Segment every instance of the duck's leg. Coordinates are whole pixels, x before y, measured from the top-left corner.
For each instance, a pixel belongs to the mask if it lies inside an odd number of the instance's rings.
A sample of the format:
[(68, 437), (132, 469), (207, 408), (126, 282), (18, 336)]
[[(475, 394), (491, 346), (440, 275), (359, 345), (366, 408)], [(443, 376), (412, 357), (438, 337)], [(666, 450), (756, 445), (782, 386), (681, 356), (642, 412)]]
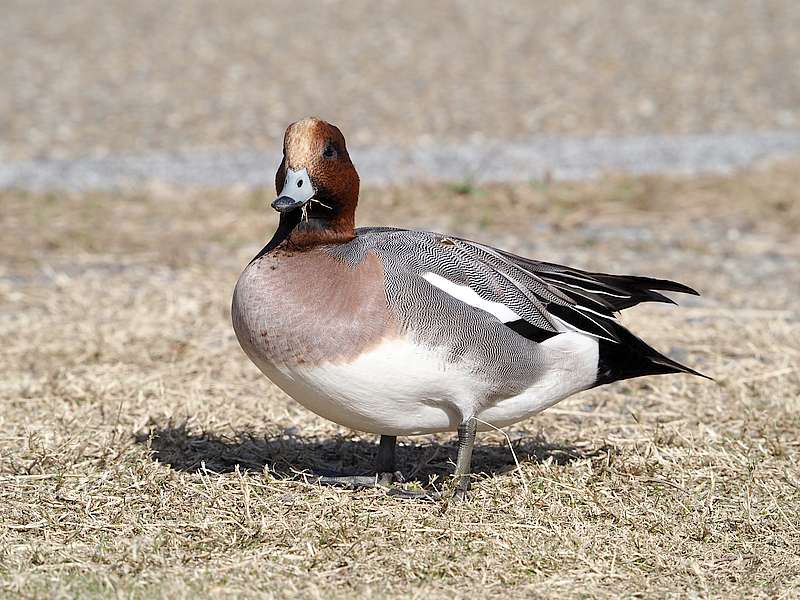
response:
[[(472, 454), (476, 437), (477, 427), (477, 422), (475, 418), (470, 418), (458, 427), (458, 452), (456, 465), (453, 478), (454, 489), (453, 498), (457, 500), (462, 500), (466, 499), (470, 484), (471, 464)], [(393, 489), (389, 493), (394, 496), (407, 499), (435, 501), (445, 496), (441, 493), (415, 490)]]
[(476, 437), (477, 427), (477, 420), (474, 418), (470, 418), (465, 422), (458, 426), (458, 453), (456, 467), (454, 473), (454, 482), (455, 486), (454, 497), (457, 499), (465, 499), (470, 486), (471, 478), (471, 463), (473, 450)]
[(379, 445), (378, 453), (376, 459), (376, 471), (379, 485), (389, 485), (395, 482), (403, 482), (402, 474), (396, 470), (396, 436), (381, 435)]
[(396, 436), (381, 435), (378, 452), (376, 459), (376, 476), (320, 476), (315, 481), (320, 485), (347, 487), (355, 489), (362, 488), (372, 488), (380, 486), (388, 486), (397, 481), (402, 481), (402, 475), (395, 470), (396, 454)]

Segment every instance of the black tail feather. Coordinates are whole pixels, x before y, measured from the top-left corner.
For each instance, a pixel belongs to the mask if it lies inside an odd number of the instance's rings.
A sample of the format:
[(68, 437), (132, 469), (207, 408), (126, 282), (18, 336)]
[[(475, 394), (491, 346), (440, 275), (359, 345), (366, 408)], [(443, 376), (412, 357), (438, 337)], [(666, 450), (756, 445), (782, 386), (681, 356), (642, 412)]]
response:
[(697, 371), (679, 363), (662, 354), (620, 325), (616, 325), (614, 332), (620, 341), (614, 342), (599, 338), (599, 355), (597, 380), (595, 385), (600, 385), (626, 379), (649, 375), (683, 373), (691, 374), (709, 379), (711, 378)]

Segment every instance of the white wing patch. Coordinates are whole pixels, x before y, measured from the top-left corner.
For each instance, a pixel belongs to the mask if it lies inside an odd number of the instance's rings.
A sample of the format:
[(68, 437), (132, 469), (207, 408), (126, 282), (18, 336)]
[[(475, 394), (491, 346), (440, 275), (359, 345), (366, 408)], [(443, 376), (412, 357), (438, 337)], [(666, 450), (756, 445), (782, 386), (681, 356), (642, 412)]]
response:
[(508, 307), (502, 303), (486, 300), (482, 298), (469, 286), (457, 284), (439, 275), (432, 272), (426, 272), (421, 276), (426, 280), (433, 285), (451, 296), (465, 303), (482, 310), (491, 314), (504, 323), (511, 322), (521, 319), (521, 317)]

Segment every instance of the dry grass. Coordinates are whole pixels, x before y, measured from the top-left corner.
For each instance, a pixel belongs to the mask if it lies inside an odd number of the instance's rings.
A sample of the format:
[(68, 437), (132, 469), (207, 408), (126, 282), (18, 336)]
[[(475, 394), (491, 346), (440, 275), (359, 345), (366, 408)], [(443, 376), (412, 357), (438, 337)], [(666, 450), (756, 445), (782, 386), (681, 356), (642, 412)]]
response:
[[(239, 350), (229, 325), (228, 300), (239, 270), (271, 232), (270, 192), (153, 189), (137, 195), (0, 195), (0, 359), (0, 591), (22, 597), (379, 596), (451, 597), (465, 593), (589, 597), (796, 597), (800, 592), (800, 316), (797, 311), (800, 168), (788, 163), (721, 179), (608, 178), (594, 183), (410, 189), (364, 192), (362, 222), (400, 223), (459, 232), (536, 256), (591, 268), (673, 277), (702, 289), (704, 298), (686, 300), (682, 309), (655, 306), (634, 310), (627, 321), (656, 345), (717, 378), (718, 384), (684, 376), (641, 379), (584, 393), (509, 431), (523, 468), (517, 472), (501, 434), (482, 434), (474, 463), (479, 475), (469, 503), (432, 505), (396, 500), (379, 491), (321, 489), (301, 481), (296, 472), (316, 468), (368, 471), (376, 442), (312, 416), (268, 384)], [(447, 436), (406, 439), (399, 452), (404, 472), (422, 486), (449, 470), (455, 447)]]

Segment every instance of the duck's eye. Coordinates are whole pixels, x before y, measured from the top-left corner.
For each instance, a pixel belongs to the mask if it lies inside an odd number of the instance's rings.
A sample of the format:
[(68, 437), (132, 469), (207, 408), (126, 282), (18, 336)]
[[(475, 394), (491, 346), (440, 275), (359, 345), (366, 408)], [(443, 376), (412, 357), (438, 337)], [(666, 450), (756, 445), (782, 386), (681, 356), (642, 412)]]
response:
[(336, 149), (333, 144), (329, 142), (324, 149), (322, 154), (324, 158), (329, 159), (334, 159), (337, 155)]
[(303, 179), (299, 179), (296, 184), (298, 188), (302, 187), (303, 185)]

